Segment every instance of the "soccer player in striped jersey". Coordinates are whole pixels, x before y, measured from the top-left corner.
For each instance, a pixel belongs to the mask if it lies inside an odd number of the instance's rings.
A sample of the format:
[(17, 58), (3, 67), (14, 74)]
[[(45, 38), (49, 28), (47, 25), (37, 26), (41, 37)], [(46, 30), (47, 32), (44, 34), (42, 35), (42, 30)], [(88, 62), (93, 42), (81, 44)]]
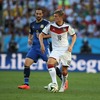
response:
[[(62, 64), (62, 81), (61, 86), (59, 92), (65, 92), (63, 91), (67, 88), (65, 86), (66, 84), (68, 89), (68, 79), (67, 81), (68, 75), (68, 67), (70, 66), (71, 60), (71, 54), (74, 44), (76, 40), (76, 35), (74, 29), (68, 24), (64, 22), (63, 17), (64, 19), (64, 14), (63, 10), (56, 10), (54, 13), (54, 20), (55, 20), (54, 22), (49, 24), (43, 29), (41, 34), (39, 35), (39, 39), (41, 47), (41, 50), (44, 55), (46, 49), (43, 42), (43, 37), (48, 34), (52, 35), (51, 36), (52, 42), (52, 47), (53, 49), (50, 55), (47, 63), (48, 65), (48, 70), (52, 80), (52, 83), (56, 84), (57, 88), (58, 86), (58, 85), (56, 77), (56, 72), (55, 68), (57, 64), (59, 64), (60, 61)], [(68, 34), (72, 36), (72, 40), (71, 44), (69, 44), (68, 39)]]
[[(41, 8), (37, 8), (35, 12), (36, 20), (34, 21), (30, 24), (30, 32), (28, 38), (28, 42), (31, 46), (32, 43), (32, 46), (28, 52), (26, 56), (24, 67), (24, 84), (17, 87), (20, 89), (30, 89), (29, 82), (30, 71), (30, 67), (33, 63), (38, 62), (36, 61), (40, 58), (47, 62), (48, 57), (49, 53), (49, 47), (48, 38), (50, 38), (50, 35), (47, 35), (42, 38), (44, 38), (43, 42), (45, 47), (46, 52), (43, 54), (40, 49), (39, 35), (42, 31), (45, 26), (49, 23), (47, 20), (43, 19), (43, 9)], [(60, 76), (61, 78), (61, 73), (59, 69), (57, 67), (57, 72)]]

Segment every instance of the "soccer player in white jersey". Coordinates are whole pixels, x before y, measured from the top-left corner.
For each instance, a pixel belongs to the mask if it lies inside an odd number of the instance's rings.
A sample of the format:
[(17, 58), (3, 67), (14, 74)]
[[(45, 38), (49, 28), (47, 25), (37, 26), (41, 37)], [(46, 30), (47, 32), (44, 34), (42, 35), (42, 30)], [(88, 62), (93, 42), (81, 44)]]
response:
[[(52, 80), (52, 83), (56, 84), (57, 87), (58, 85), (56, 77), (56, 74), (55, 67), (60, 61), (62, 64), (62, 81), (61, 86), (59, 92), (64, 92), (65, 88), (65, 84), (68, 77), (68, 67), (70, 66), (71, 60), (71, 54), (74, 44), (76, 40), (76, 35), (74, 29), (68, 24), (64, 22), (63, 17), (64, 19), (64, 14), (63, 10), (56, 10), (54, 13), (54, 18), (55, 22), (49, 24), (44, 28), (42, 32), (39, 36), (40, 46), (41, 44), (41, 49), (42, 53), (45, 53), (45, 48), (43, 42), (43, 38), (45, 35), (50, 34), (52, 39), (52, 47), (53, 49), (50, 55), (47, 63), (48, 65), (48, 70)], [(69, 44), (68, 39), (68, 35), (71, 35), (72, 36), (72, 40), (71, 44)]]

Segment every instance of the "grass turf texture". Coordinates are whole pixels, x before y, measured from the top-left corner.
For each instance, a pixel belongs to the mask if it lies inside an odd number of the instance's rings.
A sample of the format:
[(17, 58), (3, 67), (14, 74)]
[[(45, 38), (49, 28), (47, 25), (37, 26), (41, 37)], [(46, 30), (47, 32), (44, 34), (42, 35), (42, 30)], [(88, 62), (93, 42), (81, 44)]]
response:
[[(31, 88), (30, 90), (22, 90), (17, 88), (17, 86), (23, 84), (23, 72), (19, 71), (20, 72), (14, 71), (0, 71), (0, 100), (100, 100), (100, 75), (99, 73), (95, 74), (91, 74), (76, 72), (78, 73), (72, 72), (69, 73), (69, 79), (68, 77), (69, 83), (69, 89), (63, 93), (53, 93), (49, 92), (42, 87), (45, 85), (46, 85), (51, 82), (51, 80), (48, 72), (31, 72), (30, 80), (30, 84)], [(59, 86), (61, 81), (60, 82), (59, 78), (58, 80)]]

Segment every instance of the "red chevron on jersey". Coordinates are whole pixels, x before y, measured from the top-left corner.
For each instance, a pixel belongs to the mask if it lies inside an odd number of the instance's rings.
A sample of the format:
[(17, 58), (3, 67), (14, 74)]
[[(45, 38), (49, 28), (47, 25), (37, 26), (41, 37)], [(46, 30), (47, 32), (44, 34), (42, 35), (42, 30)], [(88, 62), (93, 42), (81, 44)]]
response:
[(52, 48), (54, 49), (58, 49), (63, 50), (69, 46), (68, 37), (68, 35), (72, 35), (75, 34), (75, 31), (69, 24), (65, 23), (63, 25), (59, 26), (54, 22), (49, 24), (43, 29), (42, 33), (43, 32), (45, 34), (50, 34), (52, 39)]
[(50, 31), (56, 33), (57, 34), (61, 34), (65, 32), (68, 32), (68, 26), (64, 27), (58, 28), (52, 25), (50, 27)]

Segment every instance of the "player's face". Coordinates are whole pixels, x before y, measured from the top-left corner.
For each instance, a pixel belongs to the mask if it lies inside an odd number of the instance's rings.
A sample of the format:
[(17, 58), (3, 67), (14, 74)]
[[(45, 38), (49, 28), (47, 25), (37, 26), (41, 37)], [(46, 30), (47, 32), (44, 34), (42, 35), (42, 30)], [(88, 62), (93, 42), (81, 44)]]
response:
[(42, 10), (36, 10), (35, 14), (37, 22), (38, 21), (39, 21), (43, 18), (43, 14)]
[(59, 14), (54, 14), (54, 19), (56, 23), (58, 23), (63, 20), (62, 16), (57, 15)]

